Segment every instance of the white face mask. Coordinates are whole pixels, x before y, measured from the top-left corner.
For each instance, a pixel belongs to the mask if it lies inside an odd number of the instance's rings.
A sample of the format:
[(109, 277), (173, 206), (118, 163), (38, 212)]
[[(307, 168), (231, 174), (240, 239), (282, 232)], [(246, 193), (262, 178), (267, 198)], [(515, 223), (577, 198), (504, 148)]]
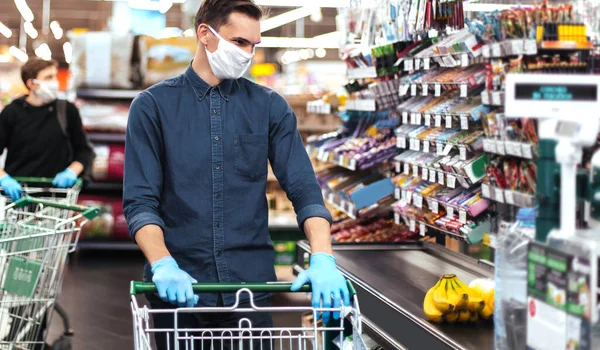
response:
[(33, 93), (41, 99), (44, 104), (50, 103), (58, 98), (59, 82), (55, 80), (51, 81), (45, 81), (33, 80), (33, 82), (39, 85), (39, 89)]
[(211, 26), (208, 27), (211, 31), (219, 40), (218, 46), (216, 51), (212, 53), (205, 48), (209, 63), (214, 75), (221, 80), (230, 79), (238, 79), (242, 77), (245, 72), (251, 65), (255, 53), (250, 54), (246, 52), (230, 42), (221, 37)]

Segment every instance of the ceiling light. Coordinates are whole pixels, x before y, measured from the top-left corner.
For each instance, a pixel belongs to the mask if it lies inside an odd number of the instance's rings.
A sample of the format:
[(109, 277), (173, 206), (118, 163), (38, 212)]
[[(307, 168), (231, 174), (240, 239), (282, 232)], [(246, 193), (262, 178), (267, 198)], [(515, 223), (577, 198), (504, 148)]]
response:
[(48, 61), (52, 59), (52, 54), (50, 49), (47, 43), (42, 43), (34, 50), (36, 55), (37, 56), (42, 59)]
[(322, 22), (323, 18), (323, 15), (320, 7), (315, 12), (313, 12), (310, 16), (311, 21), (314, 22), (318, 23)]
[(7, 38), (10, 38), (12, 35), (12, 30), (11, 30), (5, 25), (1, 22), (0, 23), (0, 34), (1, 34)]
[(54, 21), (50, 23), (50, 28), (56, 40), (60, 40), (63, 36), (63, 30), (60, 25), (57, 21)]
[(36, 39), (38, 37), (38, 33), (36, 29), (33, 26), (31, 22), (26, 22), (23, 24), (24, 30), (32, 39)]
[(23, 62), (27, 62), (28, 60), (28, 56), (25, 52), (14, 46), (11, 46), (9, 49), (9, 53), (13, 56), (19, 60)]
[(296, 7), (309, 6), (325, 8), (345, 8), (349, 7), (350, 0), (288, 0), (284, 1), (280, 0), (255, 0), (256, 4), (261, 6), (278, 7)]
[(316, 7), (305, 6), (300, 8), (292, 10), (276, 16), (269, 18), (265, 20), (261, 21), (261, 33), (281, 26), (295, 21), (302, 18), (307, 17), (311, 15), (316, 11)]
[(186, 37), (194, 37), (195, 35), (195, 31), (192, 29), (190, 28), (188, 29), (183, 32), (183, 36)]
[(320, 48), (327, 49), (339, 49), (339, 45), (338, 41), (334, 40), (318, 40), (314, 38), (306, 38), (284, 37), (261, 37), (261, 43), (257, 46), (261, 47), (280, 48), (311, 48), (316, 49)]
[(70, 42), (65, 42), (63, 45), (64, 56), (65, 58), (66, 63), (70, 64), (72, 61), (72, 46)]
[(129, 0), (127, 5), (131, 8), (141, 10), (158, 11), (163, 14), (169, 11), (169, 10), (173, 5), (173, 0), (161, 0), (157, 1), (145, 0)]
[(17, 9), (25, 21), (30, 22), (34, 21), (34, 17), (33, 13), (29, 7), (26, 2), (26, 0), (14, 0), (15, 6), (16, 4)]
[(316, 57), (321, 58), (327, 57), (326, 56), (327, 52), (326, 49), (322, 48), (317, 48), (315, 52)]

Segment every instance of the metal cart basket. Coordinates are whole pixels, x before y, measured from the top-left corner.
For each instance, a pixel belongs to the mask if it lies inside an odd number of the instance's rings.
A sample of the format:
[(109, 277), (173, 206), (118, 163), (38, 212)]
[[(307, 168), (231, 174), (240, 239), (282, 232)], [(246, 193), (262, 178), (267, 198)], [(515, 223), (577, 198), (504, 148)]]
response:
[[(203, 350), (228, 348), (235, 349), (253, 349), (253, 341), (261, 341), (257, 350), (276, 349), (366, 349), (362, 336), (360, 309), (354, 288), (348, 283), (352, 296), (352, 305), (339, 308), (285, 307), (259, 307), (254, 304), (253, 292), (278, 293), (290, 293), (291, 283), (201, 283), (192, 285), (195, 293), (236, 293), (236, 302), (231, 307), (204, 307), (163, 309), (157, 310), (138, 304), (137, 295), (144, 293), (157, 293), (154, 283), (131, 282), (131, 307), (133, 315), (134, 349), (139, 350), (153, 349), (152, 340), (154, 333), (164, 333), (171, 342), (167, 341), (167, 348), (171, 348), (170, 342), (174, 344), (174, 350)], [(340, 320), (332, 320), (325, 325), (321, 325), (317, 322), (299, 327), (278, 327), (266, 328), (254, 327), (248, 319), (241, 319), (237, 328), (201, 329), (181, 328), (177, 326), (178, 315), (184, 313), (247, 313), (252, 312), (285, 313), (295, 313), (300, 324), (301, 314), (312, 313), (312, 320), (318, 320), (317, 315), (323, 311), (340, 312)], [(174, 329), (154, 328), (151, 321), (153, 313), (172, 314), (174, 318)], [(311, 287), (306, 285), (298, 292), (311, 292)], [(242, 304), (242, 298), (246, 294), (249, 300)]]
[(31, 349), (44, 344), (38, 340), (40, 328), (44, 324), (46, 312), (51, 315), (57, 294), (62, 283), (64, 266), (67, 254), (75, 249), (81, 228), (85, 223), (98, 215), (98, 209), (30, 197), (26, 197), (6, 206), (3, 211), (4, 217), (0, 224), (0, 349)]

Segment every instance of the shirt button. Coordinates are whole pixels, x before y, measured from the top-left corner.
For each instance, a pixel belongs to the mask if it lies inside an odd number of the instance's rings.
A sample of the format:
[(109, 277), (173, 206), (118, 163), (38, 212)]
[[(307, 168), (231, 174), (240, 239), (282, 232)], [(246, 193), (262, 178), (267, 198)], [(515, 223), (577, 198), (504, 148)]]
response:
[(216, 226), (218, 228), (220, 228), (221, 225), (219, 224), (221, 223), (217, 223)]
[(213, 115), (216, 115), (217, 113), (216, 109), (213, 109), (212, 111)]
[(221, 251), (219, 250), (217, 250), (216, 253), (217, 256), (220, 256), (221, 255)]
[(220, 170), (220, 165), (217, 165), (215, 166), (216, 170)]
[(219, 135), (218, 137), (217, 135), (215, 138), (216, 141), (219, 141), (220, 139)]
[(218, 199), (220, 199), (221, 198), (220, 194), (216, 194), (216, 196), (214, 196)]

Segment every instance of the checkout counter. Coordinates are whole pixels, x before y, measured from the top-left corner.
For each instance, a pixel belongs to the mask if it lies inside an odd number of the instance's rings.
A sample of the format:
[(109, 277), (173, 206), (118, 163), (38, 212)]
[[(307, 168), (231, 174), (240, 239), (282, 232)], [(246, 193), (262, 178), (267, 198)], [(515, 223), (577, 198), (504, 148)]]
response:
[[(427, 321), (422, 309), (423, 300), (428, 289), (435, 285), (442, 274), (449, 273), (456, 274), (462, 281), (468, 281), (478, 278), (493, 278), (493, 265), (452, 251), (435, 243), (421, 242), (404, 242), (391, 244), (344, 244), (334, 245), (334, 251), (339, 268), (354, 285), (357, 292), (361, 313), (363, 317), (363, 331), (381, 345), (384, 349), (437, 350), (455, 349), (460, 350), (492, 350), (494, 342), (494, 327), (491, 321), (474, 324), (437, 324)], [(307, 241), (298, 241), (297, 246), (297, 258), (296, 273), (306, 267), (310, 253), (310, 247)]]

